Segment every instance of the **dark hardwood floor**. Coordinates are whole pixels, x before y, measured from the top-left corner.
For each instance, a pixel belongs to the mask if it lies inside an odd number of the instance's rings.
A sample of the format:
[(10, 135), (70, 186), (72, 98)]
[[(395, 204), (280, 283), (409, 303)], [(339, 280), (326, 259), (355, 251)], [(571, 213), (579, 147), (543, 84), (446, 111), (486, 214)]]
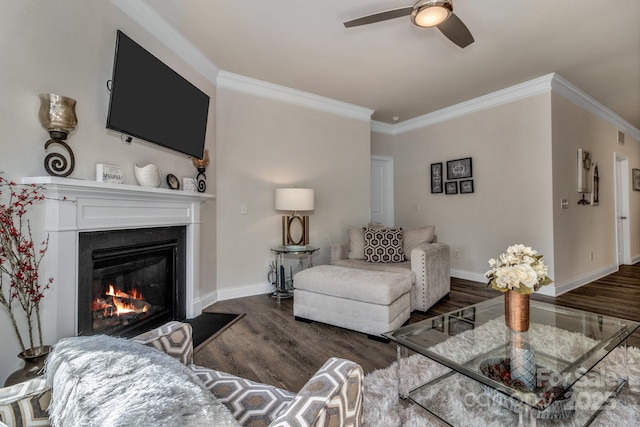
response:
[[(269, 384), (292, 391), (298, 391), (304, 384), (329, 357), (336, 356), (352, 360), (360, 364), (366, 373), (386, 367), (396, 360), (396, 347), (394, 343), (383, 343), (370, 340), (363, 334), (315, 322), (307, 323), (294, 321), (292, 299), (284, 300), (279, 304), (267, 294), (218, 302), (208, 307), (205, 311), (232, 313), (247, 313), (244, 317), (194, 355), (196, 364), (227, 372), (256, 381)], [(534, 299), (608, 315), (640, 321), (640, 263), (632, 266), (622, 266), (620, 271), (555, 298), (535, 295)], [(485, 284), (452, 278), (451, 293), (426, 312), (414, 312), (407, 323), (412, 323), (502, 295), (497, 291), (487, 288)], [(629, 345), (640, 347), (640, 332), (636, 332), (628, 340)]]

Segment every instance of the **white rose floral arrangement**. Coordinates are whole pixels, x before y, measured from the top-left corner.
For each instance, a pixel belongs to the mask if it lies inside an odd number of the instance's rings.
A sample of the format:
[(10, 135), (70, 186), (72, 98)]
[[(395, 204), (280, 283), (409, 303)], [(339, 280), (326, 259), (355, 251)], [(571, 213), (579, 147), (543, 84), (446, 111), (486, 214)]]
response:
[(511, 246), (496, 259), (491, 259), (488, 261), (491, 269), (484, 274), (489, 280), (488, 285), (502, 292), (512, 290), (521, 294), (530, 294), (537, 290), (541, 287), (552, 283), (553, 281), (548, 275), (548, 269), (542, 260), (543, 255), (538, 255), (537, 251), (525, 246), (521, 244), (517, 244)]

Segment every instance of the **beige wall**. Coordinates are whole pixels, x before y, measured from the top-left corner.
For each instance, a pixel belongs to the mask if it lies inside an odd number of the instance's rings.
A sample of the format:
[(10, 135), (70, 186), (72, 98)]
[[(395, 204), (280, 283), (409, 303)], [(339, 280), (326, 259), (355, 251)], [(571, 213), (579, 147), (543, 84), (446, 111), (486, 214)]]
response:
[[(3, 101), (0, 105), (0, 130), (2, 128), (0, 170), (17, 182), (24, 176), (46, 176), (43, 164), (45, 153), (43, 146), (49, 135), (38, 123), (39, 93), (50, 92), (68, 96), (77, 100), (78, 127), (70, 136), (69, 141), (76, 157), (76, 168), (72, 178), (95, 180), (95, 164), (99, 162), (119, 165), (125, 169), (125, 183), (136, 185), (133, 169), (135, 163), (156, 163), (164, 174), (170, 172), (179, 177), (193, 176), (195, 171), (188, 157), (146, 143), (134, 142), (129, 145), (122, 143), (119, 135), (105, 129), (108, 101), (106, 82), (111, 77), (115, 43), (116, 29), (120, 29), (212, 97), (206, 145), (215, 157), (215, 86), (107, 1), (92, 2), (65, 0), (51, 2), (34, 0), (4, 2), (0, 19), (0, 50), (3, 55), (3, 64), (0, 68), (0, 84)], [(204, 256), (199, 291), (201, 296), (215, 291), (215, 202), (208, 202), (203, 210), (201, 243)], [(0, 382), (21, 364), (15, 355), (20, 351), (4, 310), (0, 310)], [(39, 212), (34, 212), (32, 227), (37, 238), (44, 236), (43, 219)], [(208, 178), (209, 192), (215, 189), (215, 172), (211, 168)]]
[[(218, 295), (224, 299), (259, 293), (269, 289), (267, 282), (267, 264), (274, 259), (270, 248), (281, 243), (281, 214), (274, 209), (274, 189), (292, 186), (313, 188), (315, 192), (315, 211), (310, 213), (310, 244), (319, 247), (320, 251), (314, 259), (314, 264), (326, 264), (329, 260), (329, 245), (334, 242), (346, 240), (346, 225), (367, 223), (369, 217), (370, 183), (370, 123), (293, 105), (224, 88), (218, 88), (217, 119), (217, 222), (218, 242), (217, 259)], [(243, 203), (247, 209), (247, 215), (240, 214)]]
[[(575, 281), (617, 269), (617, 249), (616, 242), (614, 158), (617, 152), (629, 158), (629, 180), (631, 180), (631, 168), (640, 168), (640, 143), (627, 135), (625, 146), (619, 145), (617, 141), (617, 128), (554, 93), (552, 101), (553, 141), (553, 199), (555, 266), (556, 281), (565, 288), (570, 288)], [(591, 152), (593, 161), (598, 163), (600, 181), (599, 206), (585, 206), (576, 204), (581, 197), (576, 188), (576, 165), (578, 147)], [(630, 210), (629, 214), (632, 258), (637, 259), (640, 254), (640, 228), (638, 219), (640, 215), (640, 192), (632, 191), (630, 184), (628, 193)], [(560, 199), (567, 199), (569, 208), (561, 210)]]
[(371, 132), (371, 155), (376, 156), (393, 157), (395, 152), (394, 136), (389, 135), (375, 132)]
[[(483, 281), (488, 259), (495, 256), (510, 244), (519, 242), (532, 246), (545, 256), (554, 284), (541, 290), (548, 294), (562, 293), (616, 270), (617, 263), (614, 163), (615, 154), (619, 153), (628, 159), (630, 245), (632, 262), (637, 262), (640, 257), (640, 193), (631, 189), (631, 168), (640, 168), (640, 142), (627, 135), (625, 146), (617, 144), (617, 128), (609, 122), (552, 92), (520, 100), (393, 136), (372, 133), (372, 154), (394, 156), (395, 180), (395, 220), (397, 226), (415, 226), (434, 223), (440, 241), (448, 243), (452, 250), (452, 276)], [(470, 195), (430, 194), (430, 163), (442, 162), (446, 170), (446, 160), (472, 156), (475, 193)], [(581, 197), (576, 188), (576, 159), (578, 147), (591, 151), (594, 161), (598, 162), (600, 181), (600, 206), (583, 206), (576, 204)], [(568, 199), (568, 209), (561, 209), (561, 199)]]
[[(549, 94), (542, 94), (394, 136), (395, 204), (395, 223), (399, 226), (435, 225), (439, 240), (450, 245), (452, 250), (451, 267), (454, 276), (484, 281), (483, 273), (488, 270), (488, 259), (496, 256), (510, 244), (521, 243), (532, 246), (545, 256), (553, 272), (553, 221), (551, 208), (552, 176), (551, 147), (551, 103)], [(430, 163), (442, 162), (445, 170), (447, 160), (472, 157), (475, 192), (471, 194), (446, 195), (430, 193)], [(375, 137), (382, 145), (385, 140)], [(459, 258), (454, 258), (454, 252), (459, 253)]]

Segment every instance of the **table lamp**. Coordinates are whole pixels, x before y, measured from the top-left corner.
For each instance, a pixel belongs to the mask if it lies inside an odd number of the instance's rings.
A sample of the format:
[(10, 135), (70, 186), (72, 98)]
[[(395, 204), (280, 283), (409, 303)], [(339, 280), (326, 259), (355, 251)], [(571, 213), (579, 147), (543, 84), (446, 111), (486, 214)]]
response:
[(282, 188), (276, 189), (275, 200), (275, 209), (281, 211), (288, 211), (294, 213), (291, 215), (286, 215), (282, 217), (282, 246), (307, 246), (309, 237), (309, 216), (300, 216), (298, 212), (314, 210), (314, 190), (307, 188)]

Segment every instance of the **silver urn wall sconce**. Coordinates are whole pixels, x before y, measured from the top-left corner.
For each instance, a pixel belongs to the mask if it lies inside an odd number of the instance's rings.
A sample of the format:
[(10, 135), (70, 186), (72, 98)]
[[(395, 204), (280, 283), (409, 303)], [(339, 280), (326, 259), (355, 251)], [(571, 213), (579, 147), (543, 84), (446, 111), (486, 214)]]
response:
[(210, 162), (209, 158), (208, 149), (204, 149), (204, 153), (202, 159), (192, 158), (192, 162), (195, 168), (197, 169), (198, 173), (196, 177), (197, 187), (198, 192), (206, 192), (206, 177), (205, 172)]
[(69, 146), (65, 141), (69, 133), (77, 126), (77, 119), (75, 110), (76, 100), (64, 96), (53, 94), (40, 94), (39, 96), (41, 103), (38, 115), (39, 120), (42, 126), (49, 132), (50, 138), (45, 144), (45, 150), (49, 149), (51, 145), (55, 144), (65, 150), (67, 155), (59, 152), (53, 152), (48, 154), (45, 158), (44, 165), (48, 174), (54, 176), (67, 177), (72, 173), (75, 167), (75, 160), (73, 152)]

